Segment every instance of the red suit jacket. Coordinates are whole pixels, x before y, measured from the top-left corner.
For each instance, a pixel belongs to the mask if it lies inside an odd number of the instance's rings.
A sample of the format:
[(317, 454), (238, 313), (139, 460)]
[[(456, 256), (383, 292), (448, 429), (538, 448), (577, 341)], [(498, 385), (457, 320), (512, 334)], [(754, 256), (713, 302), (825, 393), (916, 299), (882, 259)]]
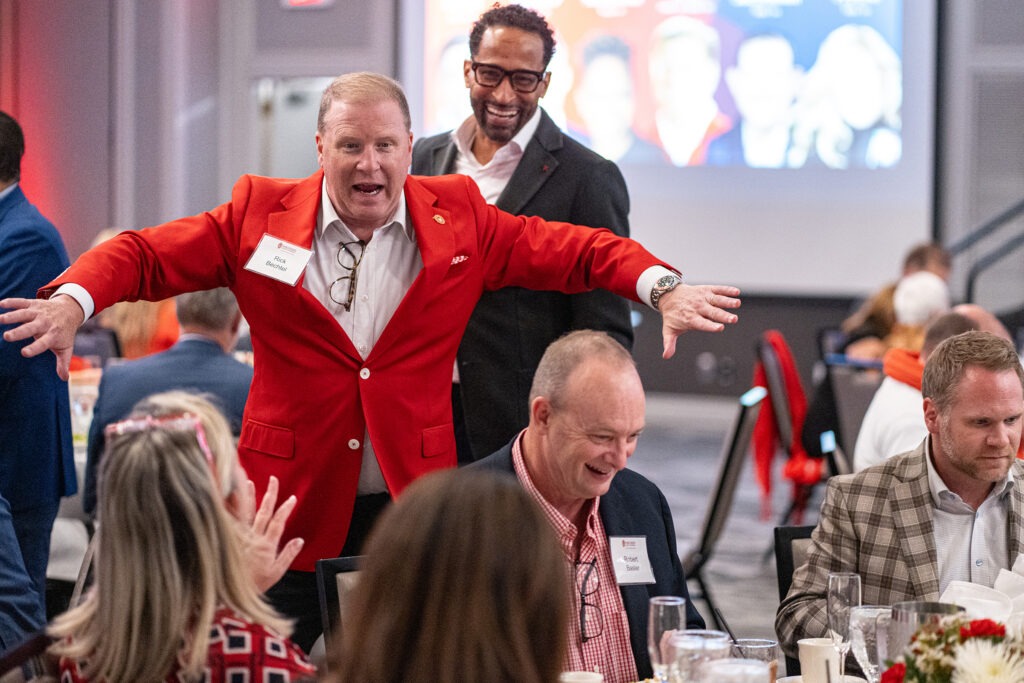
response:
[(456, 465), (450, 396), (452, 367), (463, 330), (482, 291), (517, 286), (573, 293), (601, 287), (636, 301), (635, 283), (644, 269), (661, 263), (636, 243), (609, 232), (509, 215), (484, 202), (475, 184), (466, 176), (408, 177), (404, 194), (424, 266), (365, 361), (331, 314), (298, 281), (294, 287), (243, 268), (264, 233), (310, 249), (320, 207), (322, 172), (301, 180), (243, 176), (234, 186), (231, 201), (209, 212), (121, 235), (82, 255), (64, 274), (40, 291), (44, 297), (65, 281), (80, 284), (93, 296), (97, 312), (120, 300), (158, 300), (188, 291), (230, 286), (250, 327), (256, 365), (239, 444), (241, 461), (261, 496), (270, 474), (279, 477), (282, 496), (296, 494), (298, 501), (284, 537), (301, 536), (307, 541), (292, 568), (312, 572), (317, 559), (338, 555), (348, 530), (362, 457), (364, 430), (368, 431), (390, 492), (395, 496), (420, 474)]

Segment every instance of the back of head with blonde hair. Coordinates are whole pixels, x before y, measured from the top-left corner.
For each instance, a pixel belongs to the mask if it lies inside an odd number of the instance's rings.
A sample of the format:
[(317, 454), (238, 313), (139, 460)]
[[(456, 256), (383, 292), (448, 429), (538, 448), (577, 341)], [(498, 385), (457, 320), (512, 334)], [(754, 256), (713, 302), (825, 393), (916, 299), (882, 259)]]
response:
[(206, 661), (211, 626), (216, 610), (225, 605), (254, 623), (263, 624), (287, 636), (291, 628), (262, 599), (243, 563), (241, 539), (236, 520), (227, 512), (219, 485), (220, 477), (203, 423), (209, 420), (215, 440), (221, 428), (230, 436), (225, 420), (214, 411), (201, 418), (193, 412), (167, 414), (157, 418), (139, 413), (113, 427), (101, 467), (95, 582), (82, 604), (56, 619), (50, 630), (59, 640), (53, 652), (84, 663), (83, 674), (91, 680), (122, 681), (161, 681), (177, 664), (187, 676), (199, 676)]
[(338, 682), (399, 681), (406, 683), (449, 681), (487, 681), (491, 683), (550, 683), (556, 679), (565, 655), (569, 598), (569, 579), (563, 554), (545, 517), (514, 477), (484, 470), (450, 470), (425, 476), (413, 483), (381, 518), (368, 540), (358, 588), (343, 625), (340, 651), (331, 647), (332, 673)]

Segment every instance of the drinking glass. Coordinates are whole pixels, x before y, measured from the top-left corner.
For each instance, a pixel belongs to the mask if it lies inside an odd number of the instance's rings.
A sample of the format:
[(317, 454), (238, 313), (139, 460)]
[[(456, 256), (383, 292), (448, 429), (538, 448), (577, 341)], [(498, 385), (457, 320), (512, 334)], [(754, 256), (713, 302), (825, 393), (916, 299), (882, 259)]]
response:
[(669, 641), (674, 632), (685, 628), (685, 599), (677, 596), (656, 596), (649, 599), (648, 632), (648, 649), (654, 673), (655, 680), (661, 683), (667, 683), (670, 665), (672, 664), (672, 653)]
[(861, 580), (858, 574), (846, 572), (829, 574), (827, 589), (827, 615), (829, 632), (836, 650), (839, 656), (839, 681), (845, 681), (845, 660), (850, 648), (850, 609), (861, 604)]
[(674, 676), (674, 683), (694, 683), (701, 680), (703, 666), (709, 661), (728, 658), (731, 652), (732, 642), (730, 637), (723, 631), (701, 629), (687, 629), (673, 633), (669, 641), (673, 659), (672, 672)]
[(770, 674), (769, 683), (775, 683), (777, 676), (779, 650), (777, 641), (769, 639), (736, 639), (732, 644), (732, 654), (733, 658), (751, 659), (763, 662), (768, 665)]
[(882, 665), (887, 656), (887, 642), (889, 625), (891, 621), (892, 609), (886, 606), (857, 606), (850, 609), (850, 637), (853, 653), (869, 683), (879, 683)]
[(703, 683), (765, 683), (771, 679), (769, 667), (765, 662), (757, 660), (744, 658), (731, 658), (707, 662), (703, 665)]

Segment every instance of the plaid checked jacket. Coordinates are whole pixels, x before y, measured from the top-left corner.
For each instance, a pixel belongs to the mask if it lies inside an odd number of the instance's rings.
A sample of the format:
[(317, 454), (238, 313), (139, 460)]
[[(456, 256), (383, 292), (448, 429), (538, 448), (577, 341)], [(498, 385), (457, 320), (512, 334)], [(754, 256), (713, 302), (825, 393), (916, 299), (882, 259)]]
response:
[[(788, 655), (796, 657), (796, 643), (801, 638), (827, 636), (826, 593), (828, 572), (843, 571), (856, 572), (862, 577), (862, 604), (888, 605), (907, 600), (938, 601), (939, 587), (933, 529), (933, 508), (927, 476), (925, 439), (916, 449), (856, 474), (833, 477), (829, 480), (817, 527), (814, 531), (806, 563), (795, 570), (790, 590), (778, 609), (775, 624), (780, 643)], [(1022, 519), (1024, 507), (1024, 464), (1018, 459), (1011, 469), (1016, 483), (1010, 491), (1007, 529), (1008, 567), (1024, 549)]]

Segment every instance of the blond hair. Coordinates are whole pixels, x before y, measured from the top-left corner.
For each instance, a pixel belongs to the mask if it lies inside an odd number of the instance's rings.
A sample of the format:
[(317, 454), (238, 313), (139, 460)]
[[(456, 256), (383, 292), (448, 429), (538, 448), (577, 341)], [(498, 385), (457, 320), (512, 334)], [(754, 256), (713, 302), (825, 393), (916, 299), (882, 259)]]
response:
[(940, 414), (945, 414), (952, 406), (956, 392), (969, 367), (976, 367), (996, 373), (1013, 371), (1024, 390), (1024, 368), (1016, 351), (1010, 342), (989, 332), (979, 331), (969, 331), (950, 337), (939, 343), (929, 356), (924, 368), (922, 379), (922, 397), (932, 399)]
[(83, 663), (83, 676), (93, 680), (120, 681), (162, 681), (177, 665), (187, 677), (201, 677), (209, 648), (211, 626), (217, 609), (225, 606), (253, 623), (261, 624), (287, 637), (291, 626), (264, 602), (244, 565), (239, 525), (226, 509), (222, 492), (217, 488), (213, 450), (205, 442), (205, 427), (196, 414), (130, 420), (124, 432), (110, 436), (101, 467), (95, 582), (83, 602), (55, 620), (49, 631), (58, 639), (54, 653)]
[(335, 101), (357, 104), (375, 104), (387, 101), (394, 101), (400, 107), (406, 129), (411, 131), (411, 116), (408, 102), (401, 85), (395, 80), (386, 76), (370, 72), (353, 72), (336, 77), (323, 92), (318, 114), (317, 131), (323, 133), (326, 116)]

